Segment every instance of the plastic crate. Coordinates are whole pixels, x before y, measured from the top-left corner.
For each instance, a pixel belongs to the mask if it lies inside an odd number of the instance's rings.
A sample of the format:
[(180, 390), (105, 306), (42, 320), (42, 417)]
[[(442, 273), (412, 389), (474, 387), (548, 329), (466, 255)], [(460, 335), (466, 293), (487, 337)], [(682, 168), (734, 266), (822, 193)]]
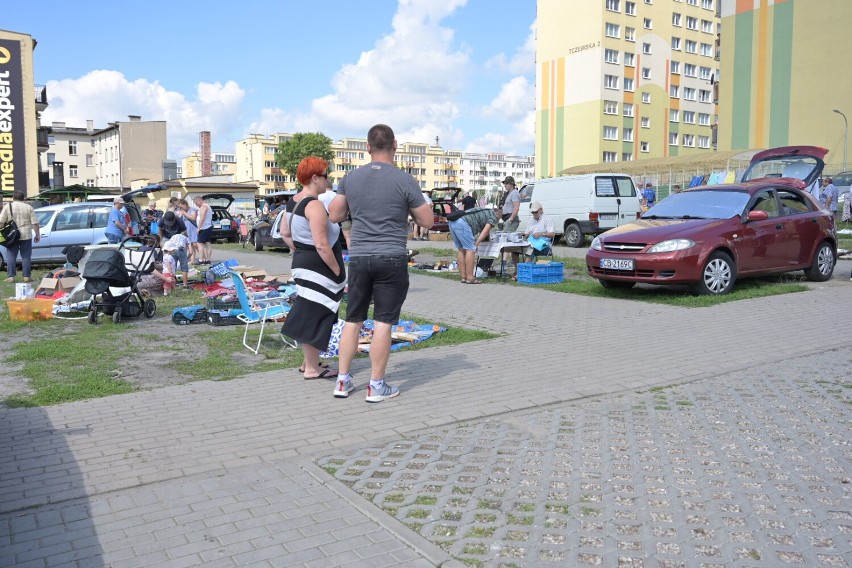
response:
[(179, 325), (184, 325), (200, 323), (206, 323), (207, 319), (207, 310), (202, 306), (190, 306), (187, 308), (196, 308), (191, 318), (187, 317), (184, 313), (181, 312), (181, 308), (175, 308), (172, 314), (172, 322)]
[(208, 298), (206, 307), (208, 311), (226, 311), (234, 309), (241, 309), (241, 305), (239, 299), (225, 300), (213, 297), (215, 298)]
[(214, 326), (218, 326), (239, 325), (244, 323), (238, 319), (238, 314), (242, 313), (242, 310), (218, 310), (216, 311), (208, 311), (207, 316), (207, 323)]
[(527, 284), (541, 284), (558, 283), (564, 281), (564, 263), (551, 262), (547, 264), (519, 263), (517, 273), (517, 282)]
[(15, 321), (34, 321), (51, 319), (53, 316), (53, 309), (54, 303), (53, 299), (39, 298), (29, 298), (18, 300), (7, 300), (10, 320)]

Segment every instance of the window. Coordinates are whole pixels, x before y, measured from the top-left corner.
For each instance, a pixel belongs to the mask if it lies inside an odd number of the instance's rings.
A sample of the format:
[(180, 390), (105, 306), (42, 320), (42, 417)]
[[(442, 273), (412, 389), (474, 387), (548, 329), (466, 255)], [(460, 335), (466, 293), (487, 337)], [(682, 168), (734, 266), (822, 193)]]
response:
[(713, 10), (713, 0), (702, 0), (702, 6), (704, 9)]
[(698, 94), (698, 98), (699, 102), (702, 102), (707, 103), (711, 102), (711, 94), (709, 90), (699, 89)]
[(707, 113), (698, 113), (698, 124), (706, 126), (710, 126), (710, 115)]
[(686, 18), (686, 25), (687, 29), (693, 30), (697, 31), (698, 27), (698, 19), (694, 17), (688, 16)]
[(603, 126), (603, 138), (606, 140), (618, 140), (618, 128), (611, 126)]
[(635, 54), (627, 52), (624, 52), (623, 57), (624, 65), (628, 67), (634, 67), (635, 55)]
[(629, 27), (625, 27), (625, 35), (624, 37), (626, 41), (631, 41), (631, 42), (635, 41), (635, 28)]
[(69, 177), (73, 178), (77, 178), (78, 176), (78, 167), (75, 165), (69, 165)]
[(683, 111), (683, 122), (689, 124), (694, 124), (695, 122), (695, 112), (693, 111)]
[(694, 64), (685, 63), (687, 64), (684, 64), (684, 75), (690, 77), (696, 77), (696, 72), (697, 66)]
[(606, 10), (618, 12), (620, 11), (620, 0), (606, 0)]
[(85, 159), (87, 168), (88, 167), (92, 167), (93, 165), (93, 155), (91, 154), (86, 154)]
[(55, 143), (55, 136), (53, 135), (48, 135), (48, 144), (50, 145), (54, 145)]
[(712, 21), (706, 20), (701, 20), (701, 28), (702, 32), (707, 33), (713, 33), (713, 25)]
[(674, 60), (670, 62), (670, 70), (671, 74), (679, 74), (680, 72), (680, 62)]
[(678, 135), (676, 132), (672, 132), (670, 133), (669, 134), (669, 142), (668, 142), (670, 146), (677, 146), (678, 144)]
[(686, 0), (686, 2), (688, 5), (697, 6), (698, 4), (698, 0)]
[(672, 25), (678, 27), (682, 26), (681, 25), (681, 14), (677, 13), (673, 13), (672, 16)]
[(683, 96), (684, 100), (688, 100), (692, 101), (696, 100), (696, 93), (694, 88), (685, 87), (683, 91)]
[(625, 2), (625, 14), (632, 16), (636, 16), (636, 7), (635, 2), (630, 1), (626, 1), (628, 2)]
[(671, 49), (674, 50), (679, 51), (681, 48), (681, 38), (673, 36), (671, 40)]
[(707, 136), (698, 136), (698, 140), (697, 143), (699, 148), (709, 148), (709, 137)]
[(640, 151), (644, 153), (648, 153), (650, 150), (650, 146), (648, 142), (642, 141), (644, 142), (640, 142)]
[(650, 118), (648, 117), (641, 117), (641, 127), (644, 128), (650, 128)]
[(644, 0), (644, 3), (647, 4), (653, 4), (653, 0)]
[(673, 109), (672, 108), (669, 112), (670, 116), (669, 117), (670, 122), (677, 123), (679, 120), (679, 110)]
[(623, 106), (623, 116), (628, 117), (633, 117), (634, 115), (634, 105), (631, 103), (624, 103)]
[(651, 101), (651, 94), (648, 92), (643, 92), (642, 95), (642, 102), (645, 103), (650, 103)]
[(617, 153), (615, 152), (604, 151), (603, 154), (603, 162), (616, 162), (617, 158)]
[[(88, 187), (95, 187), (95, 180), (93, 179), (87, 179), (85, 183), (85, 186)], [(104, 227), (106, 224), (107, 223), (104, 223)]]
[(610, 23), (606, 23), (605, 28), (605, 34), (607, 37), (618, 38), (620, 37), (620, 26), (616, 24)]
[(670, 98), (678, 99), (680, 96), (680, 90), (678, 85), (671, 85), (670, 88)]
[(55, 153), (47, 153), (47, 164), (48, 166), (52, 166), (55, 161)]
[(618, 102), (614, 101), (606, 100), (604, 102), (604, 114), (613, 115), (618, 115)]
[(625, 78), (624, 81), (624, 90), (629, 92), (633, 92), (635, 87), (635, 80), (632, 78)]
[(649, 68), (642, 68), (642, 78), (648, 80), (652, 79), (651, 78), (651, 69)]
[(643, 53), (646, 54), (651, 54), (652, 52), (651, 44), (647, 43), (643, 43)]
[(695, 144), (694, 139), (694, 135), (688, 134), (684, 134), (682, 137), (682, 142), (684, 147), (694, 147)]
[(646, 29), (653, 29), (653, 22), (651, 18), (644, 18), (643, 21), (643, 27)]
[(605, 57), (605, 62), (613, 64), (618, 64), (619, 60), (619, 51), (610, 49), (605, 49), (604, 53)]
[(686, 52), (691, 53), (697, 53), (697, 42), (692, 40), (686, 40), (685, 44), (685, 48)]
[(633, 129), (631, 128), (623, 128), (622, 133), (623, 137), (623, 141), (628, 142), (632, 142), (633, 140)]
[(707, 67), (703, 66), (699, 67), (699, 77), (703, 80), (710, 81), (711, 79), (711, 69)]
[(711, 44), (701, 43), (700, 48), (700, 52), (702, 56), (712, 57), (713, 55), (713, 47)]
[(622, 154), (622, 161), (628, 162), (633, 160), (633, 156), (632, 153), (626, 152)]
[(78, 155), (77, 154), (77, 141), (71, 139), (68, 143), (68, 149), (69, 155), (74, 156)]
[(612, 89), (618, 89), (618, 77), (613, 75), (604, 75), (604, 84), (605, 88)]

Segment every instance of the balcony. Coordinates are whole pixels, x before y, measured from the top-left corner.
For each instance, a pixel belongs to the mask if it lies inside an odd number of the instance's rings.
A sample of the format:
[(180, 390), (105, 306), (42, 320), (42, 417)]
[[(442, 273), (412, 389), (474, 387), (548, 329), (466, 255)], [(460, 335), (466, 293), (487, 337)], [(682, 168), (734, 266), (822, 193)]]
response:
[(37, 112), (43, 112), (47, 108), (48, 104), (46, 89), (46, 86), (42, 85), (34, 85), (34, 93)]
[(39, 127), (36, 132), (37, 136), (37, 148), (39, 152), (43, 152), (49, 150), (49, 142), (48, 137), (49, 127)]

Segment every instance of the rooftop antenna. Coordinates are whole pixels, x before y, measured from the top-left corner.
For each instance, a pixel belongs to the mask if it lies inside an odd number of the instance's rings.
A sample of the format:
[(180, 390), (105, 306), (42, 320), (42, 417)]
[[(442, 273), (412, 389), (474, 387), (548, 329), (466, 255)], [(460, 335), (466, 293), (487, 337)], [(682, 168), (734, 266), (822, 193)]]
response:
[(440, 146), (439, 142), (439, 138), (437, 135), (435, 138), (436, 142), (436, 146)]

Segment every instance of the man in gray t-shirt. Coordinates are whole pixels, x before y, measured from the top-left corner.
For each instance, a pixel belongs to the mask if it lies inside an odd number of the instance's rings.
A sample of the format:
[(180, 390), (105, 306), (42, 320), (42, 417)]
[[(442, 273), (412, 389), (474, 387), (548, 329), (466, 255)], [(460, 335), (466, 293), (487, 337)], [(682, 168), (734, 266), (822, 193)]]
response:
[(329, 205), (329, 214), (332, 222), (340, 222), (350, 214), (352, 221), (351, 243), (349, 253), (347, 312), (339, 346), (339, 372), (334, 393), (336, 398), (347, 398), (353, 387), (350, 374), (351, 364), (357, 350), (360, 331), (372, 301), (374, 305), (374, 326), (370, 347), (371, 375), (366, 398), (366, 402), (378, 402), (398, 396), (400, 390), (385, 383), (384, 377), (390, 351), (392, 326), (396, 325), (408, 290), (407, 241), (409, 213), (420, 227), (431, 228), (434, 222), (432, 208), (426, 203), (418, 183), (411, 175), (400, 170), (393, 164), (397, 145), (392, 128), (381, 124), (372, 127), (368, 133), (366, 145), (373, 161), (346, 174), (338, 186), (338, 194)]

